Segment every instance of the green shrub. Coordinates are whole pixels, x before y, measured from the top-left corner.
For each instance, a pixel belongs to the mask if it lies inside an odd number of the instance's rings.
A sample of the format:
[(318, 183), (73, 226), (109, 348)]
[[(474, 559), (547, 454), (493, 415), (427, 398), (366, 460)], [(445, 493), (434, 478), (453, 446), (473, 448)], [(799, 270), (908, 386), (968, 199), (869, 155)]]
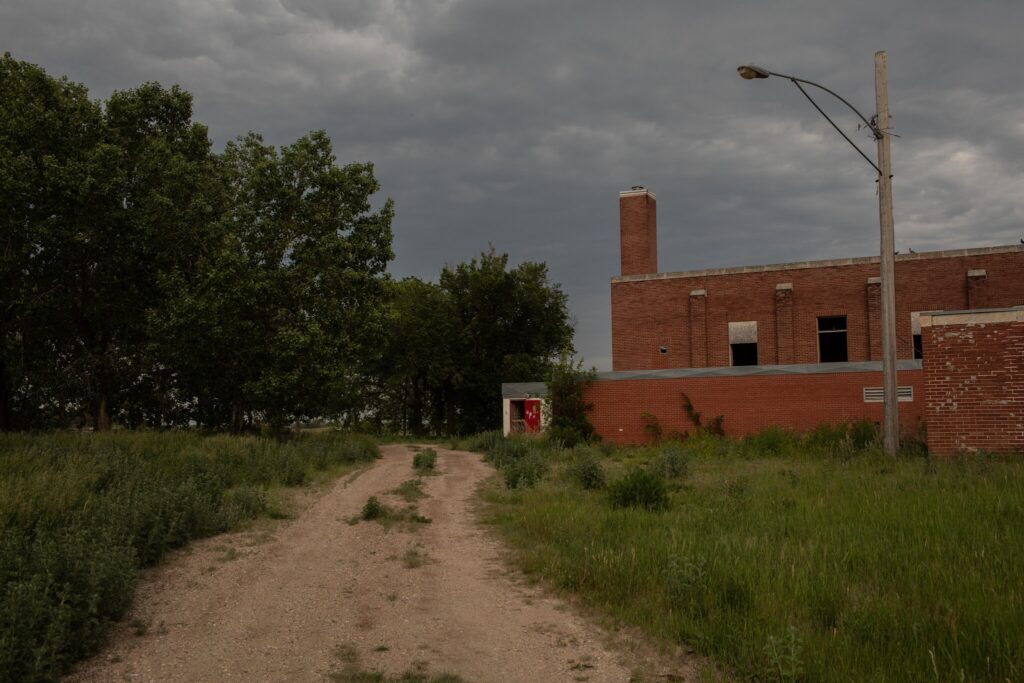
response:
[(583, 489), (596, 490), (604, 488), (606, 481), (604, 471), (600, 462), (591, 452), (585, 451), (578, 454), (570, 465), (569, 472), (572, 477)]
[(851, 441), (856, 449), (861, 450), (878, 443), (880, 439), (880, 435), (878, 427), (872, 422), (866, 419), (862, 419), (852, 424), (849, 431)]
[(437, 453), (433, 449), (427, 448), (415, 454), (413, 460), (413, 467), (417, 472), (424, 473), (433, 472), (436, 467)]
[(471, 451), (482, 453), (487, 453), (494, 449), (504, 438), (503, 434), (501, 430), (494, 430), (492, 431), (482, 432), (470, 437), (467, 441), (466, 448)]
[(503, 469), (507, 465), (524, 457), (534, 448), (538, 446), (535, 440), (527, 437), (510, 437), (498, 441), (487, 454), (486, 459), (499, 469)]
[(376, 496), (370, 496), (364, 505), (359, 516), (363, 520), (368, 521), (380, 519), (386, 517), (388, 513), (387, 507), (381, 503)]
[(781, 455), (795, 451), (798, 446), (798, 439), (793, 433), (781, 427), (771, 426), (744, 438), (742, 446), (747, 455), (754, 457), (773, 456)]
[(509, 462), (502, 468), (506, 485), (510, 489), (533, 487), (544, 476), (547, 470), (547, 462), (543, 454), (536, 450), (529, 451), (523, 456)]
[(688, 452), (680, 442), (666, 442), (660, 446), (659, 453), (652, 463), (652, 469), (658, 474), (667, 479), (684, 479), (688, 473)]
[(655, 473), (641, 468), (634, 468), (622, 478), (613, 482), (609, 487), (609, 499), (613, 507), (624, 507), (641, 508), (649, 510), (662, 510), (668, 507), (668, 494), (664, 480)]

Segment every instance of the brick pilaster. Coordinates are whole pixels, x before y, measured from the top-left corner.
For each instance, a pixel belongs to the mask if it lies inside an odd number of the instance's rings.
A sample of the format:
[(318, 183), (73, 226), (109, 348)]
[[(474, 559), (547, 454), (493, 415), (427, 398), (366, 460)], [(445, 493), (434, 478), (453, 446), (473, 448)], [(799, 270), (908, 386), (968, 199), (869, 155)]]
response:
[(706, 291), (702, 289), (690, 291), (689, 300), (690, 357), (690, 367), (707, 367), (707, 356)]
[(868, 360), (876, 361), (882, 359), (881, 299), (881, 277), (869, 277), (866, 284), (867, 326), (867, 336)]
[(776, 285), (775, 298), (775, 312), (777, 364), (794, 364), (793, 309), (793, 283), (781, 283)]

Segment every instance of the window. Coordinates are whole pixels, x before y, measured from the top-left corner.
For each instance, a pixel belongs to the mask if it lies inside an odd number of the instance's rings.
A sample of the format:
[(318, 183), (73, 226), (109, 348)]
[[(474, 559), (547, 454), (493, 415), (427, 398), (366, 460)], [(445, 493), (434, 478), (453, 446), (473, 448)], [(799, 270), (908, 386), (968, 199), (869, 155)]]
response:
[(757, 330), (757, 321), (745, 321), (743, 322), (729, 322), (729, 333), (731, 364), (735, 366), (747, 366), (758, 365)]
[(919, 312), (911, 312), (911, 322), (913, 346), (913, 359), (923, 359), (923, 350), (922, 337)]
[(847, 337), (847, 316), (827, 316), (818, 318), (818, 331), (819, 363), (848, 362)]

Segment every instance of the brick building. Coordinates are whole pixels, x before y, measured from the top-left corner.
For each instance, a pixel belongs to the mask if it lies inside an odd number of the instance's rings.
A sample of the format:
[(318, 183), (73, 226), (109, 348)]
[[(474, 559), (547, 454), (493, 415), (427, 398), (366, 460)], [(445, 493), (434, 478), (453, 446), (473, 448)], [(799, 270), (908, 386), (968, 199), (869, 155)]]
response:
[[(613, 370), (634, 370), (871, 361), (881, 360), (879, 257), (868, 257), (665, 273), (657, 272), (656, 227), (656, 199), (650, 191), (638, 188), (620, 194), (621, 275), (611, 279)], [(1004, 307), (1024, 304), (1024, 245), (896, 255), (896, 303), (898, 358), (920, 358), (920, 312)]]
[[(649, 190), (638, 187), (620, 194), (621, 274), (611, 279), (613, 372), (600, 373), (587, 398), (595, 404), (590, 418), (601, 437), (625, 443), (646, 441), (652, 415), (665, 432), (692, 429), (681, 406), (683, 393), (702, 414), (723, 416), (727, 434), (741, 435), (775, 424), (802, 430), (826, 422), (863, 419), (882, 421), (879, 258), (871, 257), (675, 272), (658, 272), (656, 198)], [(902, 429), (919, 433), (938, 414), (925, 408), (927, 356), (932, 353), (939, 357), (939, 342), (921, 335), (923, 329), (934, 330), (935, 312), (1006, 308), (1024, 305), (1024, 245), (896, 255), (896, 292), (899, 404)], [(543, 384), (504, 385), (505, 404), (543, 394)], [(1019, 384), (1019, 374), (1005, 381)]]

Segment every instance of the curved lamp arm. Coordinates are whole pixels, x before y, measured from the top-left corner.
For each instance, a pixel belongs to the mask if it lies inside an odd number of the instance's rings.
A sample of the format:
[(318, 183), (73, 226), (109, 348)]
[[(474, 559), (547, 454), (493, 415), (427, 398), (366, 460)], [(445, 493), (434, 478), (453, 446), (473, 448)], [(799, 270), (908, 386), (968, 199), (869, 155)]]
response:
[(873, 122), (868, 119), (848, 101), (837, 93), (826, 87), (814, 82), (793, 76), (770, 71), (761, 67), (750, 65), (744, 65), (737, 68), (739, 75), (746, 80), (762, 79), (774, 76), (790, 80), (844, 139), (881, 175), (881, 171), (877, 164), (873, 161), (841, 130), (804, 89), (800, 84), (801, 83), (813, 86), (828, 93), (840, 101), (856, 114), (872, 132), (876, 140), (882, 138), (884, 134)]

